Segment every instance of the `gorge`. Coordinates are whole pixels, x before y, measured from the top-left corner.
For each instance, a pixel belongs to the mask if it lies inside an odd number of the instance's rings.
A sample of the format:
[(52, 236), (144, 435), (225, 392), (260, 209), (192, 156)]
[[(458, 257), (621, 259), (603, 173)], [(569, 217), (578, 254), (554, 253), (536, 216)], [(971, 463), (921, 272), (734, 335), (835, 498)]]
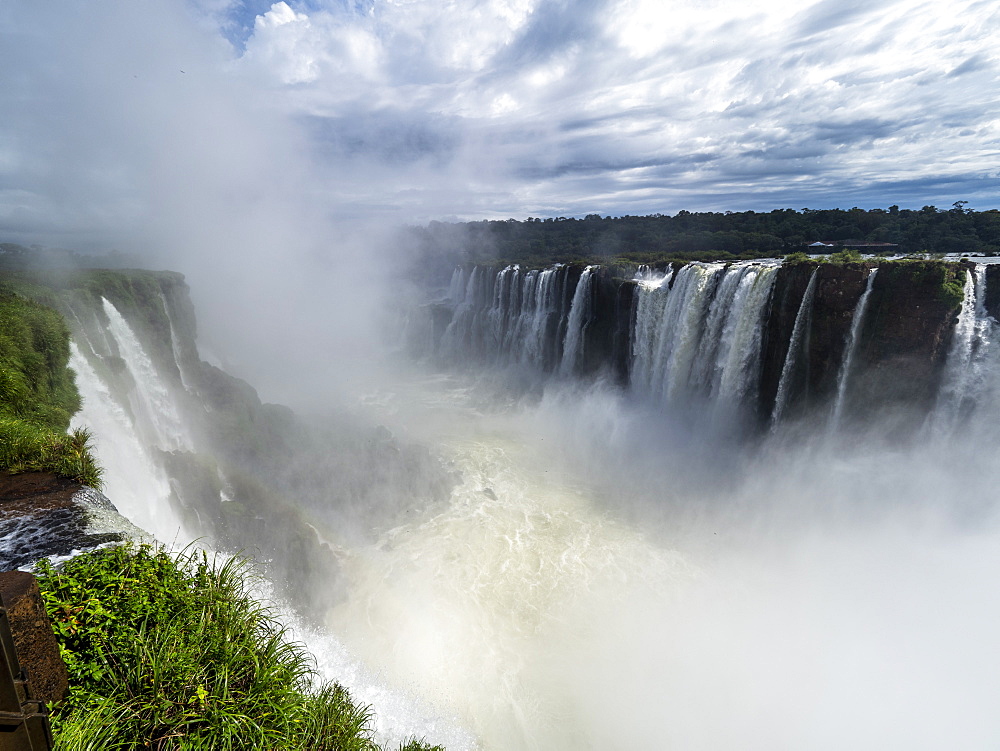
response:
[(82, 272), (57, 282), (20, 278), (21, 288), (60, 310), (72, 329), (71, 361), (84, 403), (73, 424), (91, 428), (106, 475), (105, 493), (128, 520), (164, 542), (200, 540), (222, 550), (252, 550), (325, 672), (373, 705), (384, 740), (417, 734), (453, 749), (707, 748), (982, 747), (999, 730), (991, 705), (1000, 685), (985, 656), (999, 647), (991, 573), (997, 563), (995, 424), (998, 265), (882, 260), (843, 264), (778, 261), (674, 264), (660, 268), (461, 266), (419, 305), (402, 311), (395, 338), (407, 355), (371, 379), (349, 413), (319, 412), (306, 418), (260, 400), (251, 387), (201, 359), (193, 310), (182, 276), (165, 272)]

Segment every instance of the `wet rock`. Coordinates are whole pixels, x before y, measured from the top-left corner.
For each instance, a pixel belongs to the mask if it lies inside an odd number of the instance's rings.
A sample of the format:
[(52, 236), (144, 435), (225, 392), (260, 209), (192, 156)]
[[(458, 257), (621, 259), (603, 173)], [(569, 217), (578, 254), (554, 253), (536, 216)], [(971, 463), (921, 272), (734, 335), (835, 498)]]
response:
[(68, 555), (74, 551), (93, 548), (104, 543), (121, 539), (121, 535), (113, 532), (94, 534), (89, 531), (89, 514), (96, 508), (114, 509), (109, 500), (96, 491), (50, 473), (25, 473), (13, 475), (0, 472), (0, 570), (13, 569), (30, 564), (44, 557)]

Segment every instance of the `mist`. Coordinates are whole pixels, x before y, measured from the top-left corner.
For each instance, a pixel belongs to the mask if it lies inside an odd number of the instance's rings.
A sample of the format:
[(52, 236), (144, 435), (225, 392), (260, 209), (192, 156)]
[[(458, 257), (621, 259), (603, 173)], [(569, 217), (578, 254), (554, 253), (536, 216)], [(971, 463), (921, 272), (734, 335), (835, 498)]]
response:
[(996, 471), (979, 444), (896, 446), (847, 435), (805, 446), (779, 440), (733, 454), (707, 444), (697, 451), (676, 450), (680, 436), (665, 440), (664, 414), (636, 407), (607, 387), (548, 389), (541, 402), (485, 411), (468, 384), (449, 390), (456, 407), (445, 420), (439, 381), (420, 420), (408, 417), (392, 427), (436, 444), (462, 476), (446, 505), (429, 507), (356, 554), (345, 601), (328, 613), (329, 625), (392, 682), (412, 688), (472, 729), (484, 748), (867, 748), (989, 745), (999, 729), (990, 707), (1000, 687), (992, 668), (999, 641), (990, 627), (998, 613), (991, 572), (997, 561)]
[[(991, 45), (996, 15), (977, 3), (926, 12), (928, 33), (906, 3), (835, 12), (822, 3), (792, 14), (757, 6), (712, 20), (686, 6), (666, 48), (631, 22), (651, 18), (665, 35), (673, 20), (643, 3), (483, 3), (457, 34), (448, 10), (421, 3), (384, 3), (347, 17), (303, 5), (148, 1), (140, 3), (12, 1), (0, 8), (0, 240), (136, 254), (145, 266), (184, 272), (198, 313), (200, 354), (330, 433), (329, 447), (362, 446), (339, 457), (323, 443), (307, 458), (319, 488), (342, 487), (336, 499), (303, 493), (301, 511), (338, 563), (298, 583), (323, 601), (321, 617), (304, 631), (324, 671), (373, 705), (385, 739), (416, 734), (456, 749), (886, 749), (985, 748), (1000, 738), (996, 572), (1000, 559), (996, 490), (1000, 480), (989, 406), (958, 433), (926, 430), (902, 442), (850, 426), (838, 432), (807, 421), (749, 443), (734, 442), (608, 382), (543, 381), (530, 374), (415, 363), (404, 355), (405, 309), (424, 295), (398, 225), (435, 219), (814, 205), (996, 201), (988, 173), (997, 126), (977, 103), (996, 77)], [(898, 29), (854, 57), (844, 55), (861, 28)], [(364, 463), (375, 430), (390, 448)], [(377, 463), (388, 479), (366, 493)]]

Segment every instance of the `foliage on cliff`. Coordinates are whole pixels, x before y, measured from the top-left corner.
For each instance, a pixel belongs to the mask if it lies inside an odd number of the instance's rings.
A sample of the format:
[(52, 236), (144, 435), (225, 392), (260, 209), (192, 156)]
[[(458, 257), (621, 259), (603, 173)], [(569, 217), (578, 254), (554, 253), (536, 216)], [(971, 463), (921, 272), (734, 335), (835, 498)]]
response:
[[(253, 599), (248, 565), (240, 560), (214, 561), (202, 553), (172, 555), (146, 547), (125, 546), (92, 552), (70, 560), (58, 570), (43, 562), (38, 572), (40, 587), (71, 677), (71, 693), (53, 716), (58, 749), (102, 749), (108, 751), (139, 749), (311, 749), (317, 751), (376, 751), (369, 708), (354, 703), (346, 690), (337, 684), (318, 685), (312, 659), (300, 644), (293, 643), (268, 611)], [(430, 748), (418, 741), (407, 745), (413, 751)]]
[(88, 432), (79, 430), (66, 434), (70, 418), (79, 409), (80, 401), (72, 370), (68, 369), (69, 349), (69, 333), (61, 316), (54, 310), (13, 293), (7, 285), (0, 285), (0, 469), (12, 472), (49, 470), (95, 487), (100, 487), (100, 470), (90, 452)]

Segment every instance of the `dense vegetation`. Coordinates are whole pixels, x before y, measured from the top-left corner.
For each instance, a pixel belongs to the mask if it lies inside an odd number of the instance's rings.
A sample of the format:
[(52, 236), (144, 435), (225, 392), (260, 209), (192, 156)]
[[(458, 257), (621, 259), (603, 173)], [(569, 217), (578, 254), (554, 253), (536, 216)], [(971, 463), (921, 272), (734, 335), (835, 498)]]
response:
[(61, 316), (56, 311), (15, 294), (9, 287), (0, 285), (0, 469), (15, 473), (26, 471), (53, 471), (58, 474), (95, 487), (100, 487), (100, 470), (90, 452), (88, 432), (80, 430), (67, 434), (71, 416), (79, 409), (80, 401), (72, 371), (68, 368), (69, 350), (69, 333)]
[(673, 215), (569, 218), (485, 221), (451, 224), (437, 222), (409, 230), (425, 266), (447, 256), (452, 263), (456, 255), (463, 261), (481, 262), (499, 260), (539, 267), (554, 262), (625, 260), (643, 264), (663, 260), (733, 260), (785, 255), (806, 249), (814, 242), (831, 243), (835, 248), (869, 245), (865, 252), (898, 253), (1000, 253), (1000, 210), (970, 211), (961, 200), (945, 211), (929, 205), (915, 211), (894, 206), (885, 209), (776, 210), (769, 212), (679, 212)]
[[(268, 611), (254, 600), (249, 588), (253, 580), (246, 563), (236, 559), (220, 563), (194, 552), (174, 556), (146, 547), (123, 546), (90, 552), (68, 561), (58, 570), (43, 562), (38, 569), (40, 587), (70, 674), (71, 694), (54, 710), (53, 723), (59, 749), (117, 751), (136, 749), (203, 749), (215, 751), (262, 749), (330, 751), (377, 751), (368, 708), (354, 703), (345, 689), (336, 684), (318, 685), (311, 656), (290, 640)], [(406, 751), (442, 751), (414, 739), (402, 747)]]

